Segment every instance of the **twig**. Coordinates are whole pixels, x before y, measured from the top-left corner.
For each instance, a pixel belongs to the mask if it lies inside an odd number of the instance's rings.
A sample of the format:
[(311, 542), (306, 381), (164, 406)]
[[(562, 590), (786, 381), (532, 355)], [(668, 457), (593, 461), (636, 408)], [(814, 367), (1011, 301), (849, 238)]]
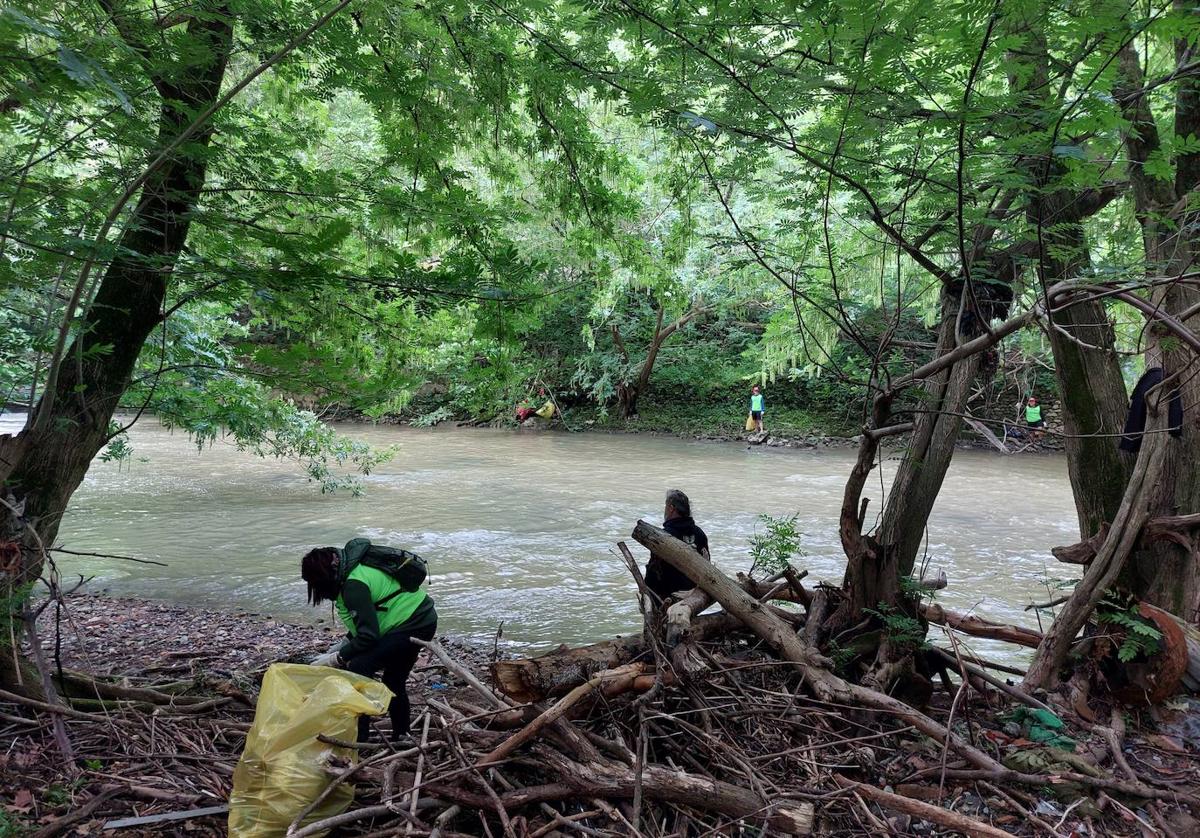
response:
[(169, 565), (163, 562), (121, 555), (96, 552), (76, 551), (59, 547), (49, 548), (49, 552), (53, 552), (76, 556), (106, 558), (133, 562), (141, 564), (169, 567)]
[(845, 789), (851, 790), (889, 809), (936, 823), (946, 828), (975, 837), (984, 838), (1012, 838), (1010, 833), (961, 814), (934, 805), (881, 790), (869, 785), (853, 782), (839, 774), (834, 774), (834, 780)]
[(431, 715), (428, 710), (424, 714), (423, 727), (420, 745), (420, 752), (414, 778), (414, 788), (411, 797), (409, 812), (413, 819), (406, 826), (405, 833), (409, 836), (412, 832), (413, 822), (416, 816), (419, 793), (416, 789), (420, 787), (422, 783), (425, 764), (425, 749), (428, 743)]

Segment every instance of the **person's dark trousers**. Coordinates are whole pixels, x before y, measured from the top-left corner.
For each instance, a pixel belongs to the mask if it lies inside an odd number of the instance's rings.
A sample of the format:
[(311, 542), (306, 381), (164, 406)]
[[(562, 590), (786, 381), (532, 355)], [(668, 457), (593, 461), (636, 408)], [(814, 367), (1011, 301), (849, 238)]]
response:
[[(410, 631), (398, 629), (385, 634), (374, 648), (347, 661), (346, 670), (371, 678), (382, 669), (382, 682), (395, 694), (389, 706), (394, 738), (407, 735), (410, 728), (410, 703), (405, 685), (422, 647), (408, 641), (411, 636), (429, 642), (436, 636), (436, 619), (432, 624)], [(358, 741), (366, 741), (369, 735), (370, 725), (369, 717), (364, 715), (358, 719)]]

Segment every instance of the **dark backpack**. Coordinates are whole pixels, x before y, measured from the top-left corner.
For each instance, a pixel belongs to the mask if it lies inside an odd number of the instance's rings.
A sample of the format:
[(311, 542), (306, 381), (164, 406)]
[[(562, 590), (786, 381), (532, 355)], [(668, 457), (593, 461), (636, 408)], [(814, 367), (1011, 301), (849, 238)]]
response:
[(427, 562), (419, 556), (407, 550), (372, 544), (368, 539), (360, 538), (349, 541), (343, 550), (339, 567), (339, 582), (343, 584), (355, 568), (362, 565), (382, 571), (395, 580), (403, 592), (416, 592), (428, 576)]

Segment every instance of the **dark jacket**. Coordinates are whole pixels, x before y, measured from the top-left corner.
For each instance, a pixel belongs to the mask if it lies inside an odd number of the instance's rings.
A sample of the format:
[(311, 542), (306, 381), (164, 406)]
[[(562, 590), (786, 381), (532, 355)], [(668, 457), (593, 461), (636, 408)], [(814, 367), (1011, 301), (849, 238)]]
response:
[[(1164, 374), (1161, 367), (1147, 369), (1134, 388), (1131, 400), (1131, 405), (1123, 431), (1124, 435), (1119, 445), (1120, 450), (1131, 452), (1139, 452), (1147, 418), (1146, 396), (1151, 389), (1162, 383)], [(1172, 436), (1179, 437), (1182, 431), (1183, 413), (1181, 397), (1178, 389), (1172, 389), (1169, 395), (1168, 408), (1168, 429)]]
[[(695, 587), (694, 581), (670, 565), (660, 557), (652, 553), (646, 569), (645, 580), (649, 589), (662, 599), (677, 592), (689, 590)], [(663, 528), (673, 536), (687, 543), (703, 555), (708, 552), (708, 540), (704, 531), (697, 526), (691, 517), (675, 517), (664, 522)]]

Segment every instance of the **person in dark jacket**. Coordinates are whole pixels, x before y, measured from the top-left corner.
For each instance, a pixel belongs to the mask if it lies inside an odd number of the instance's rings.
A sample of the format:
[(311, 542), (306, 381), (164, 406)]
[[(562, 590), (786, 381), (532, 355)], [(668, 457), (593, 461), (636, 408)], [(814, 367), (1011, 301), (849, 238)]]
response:
[[(308, 601), (315, 606), (329, 599), (348, 632), (346, 640), (333, 650), (313, 660), (311, 664), (330, 666), (371, 677), (382, 670), (382, 682), (395, 694), (388, 708), (394, 741), (408, 736), (411, 722), (406, 682), (421, 649), (410, 638), (431, 641), (436, 635), (437, 615), (432, 598), (423, 590), (404, 591), (399, 582), (383, 570), (360, 563), (343, 580), (338, 568), (345, 554), (362, 539), (349, 542), (345, 550), (331, 547), (313, 549), (301, 561), (302, 577), (307, 584)], [(365, 741), (369, 733), (369, 719), (364, 716), (359, 718), (359, 741)]]
[[(689, 544), (706, 560), (711, 560), (707, 536), (701, 528), (697, 526), (691, 515), (690, 502), (686, 494), (676, 488), (666, 494), (663, 529), (675, 537)], [(646, 567), (645, 578), (647, 586), (661, 601), (669, 596), (696, 587), (694, 581), (658, 556), (652, 553)]]
[[(1146, 370), (1137, 383), (1131, 397), (1131, 404), (1119, 446), (1120, 450), (1135, 453), (1139, 452), (1147, 421), (1148, 415), (1147, 399), (1151, 391), (1163, 385), (1165, 371), (1160, 367), (1154, 367)], [(1173, 386), (1166, 395), (1168, 403), (1167, 427), (1171, 436), (1180, 437), (1182, 432), (1183, 418), (1182, 399), (1178, 388)]]

